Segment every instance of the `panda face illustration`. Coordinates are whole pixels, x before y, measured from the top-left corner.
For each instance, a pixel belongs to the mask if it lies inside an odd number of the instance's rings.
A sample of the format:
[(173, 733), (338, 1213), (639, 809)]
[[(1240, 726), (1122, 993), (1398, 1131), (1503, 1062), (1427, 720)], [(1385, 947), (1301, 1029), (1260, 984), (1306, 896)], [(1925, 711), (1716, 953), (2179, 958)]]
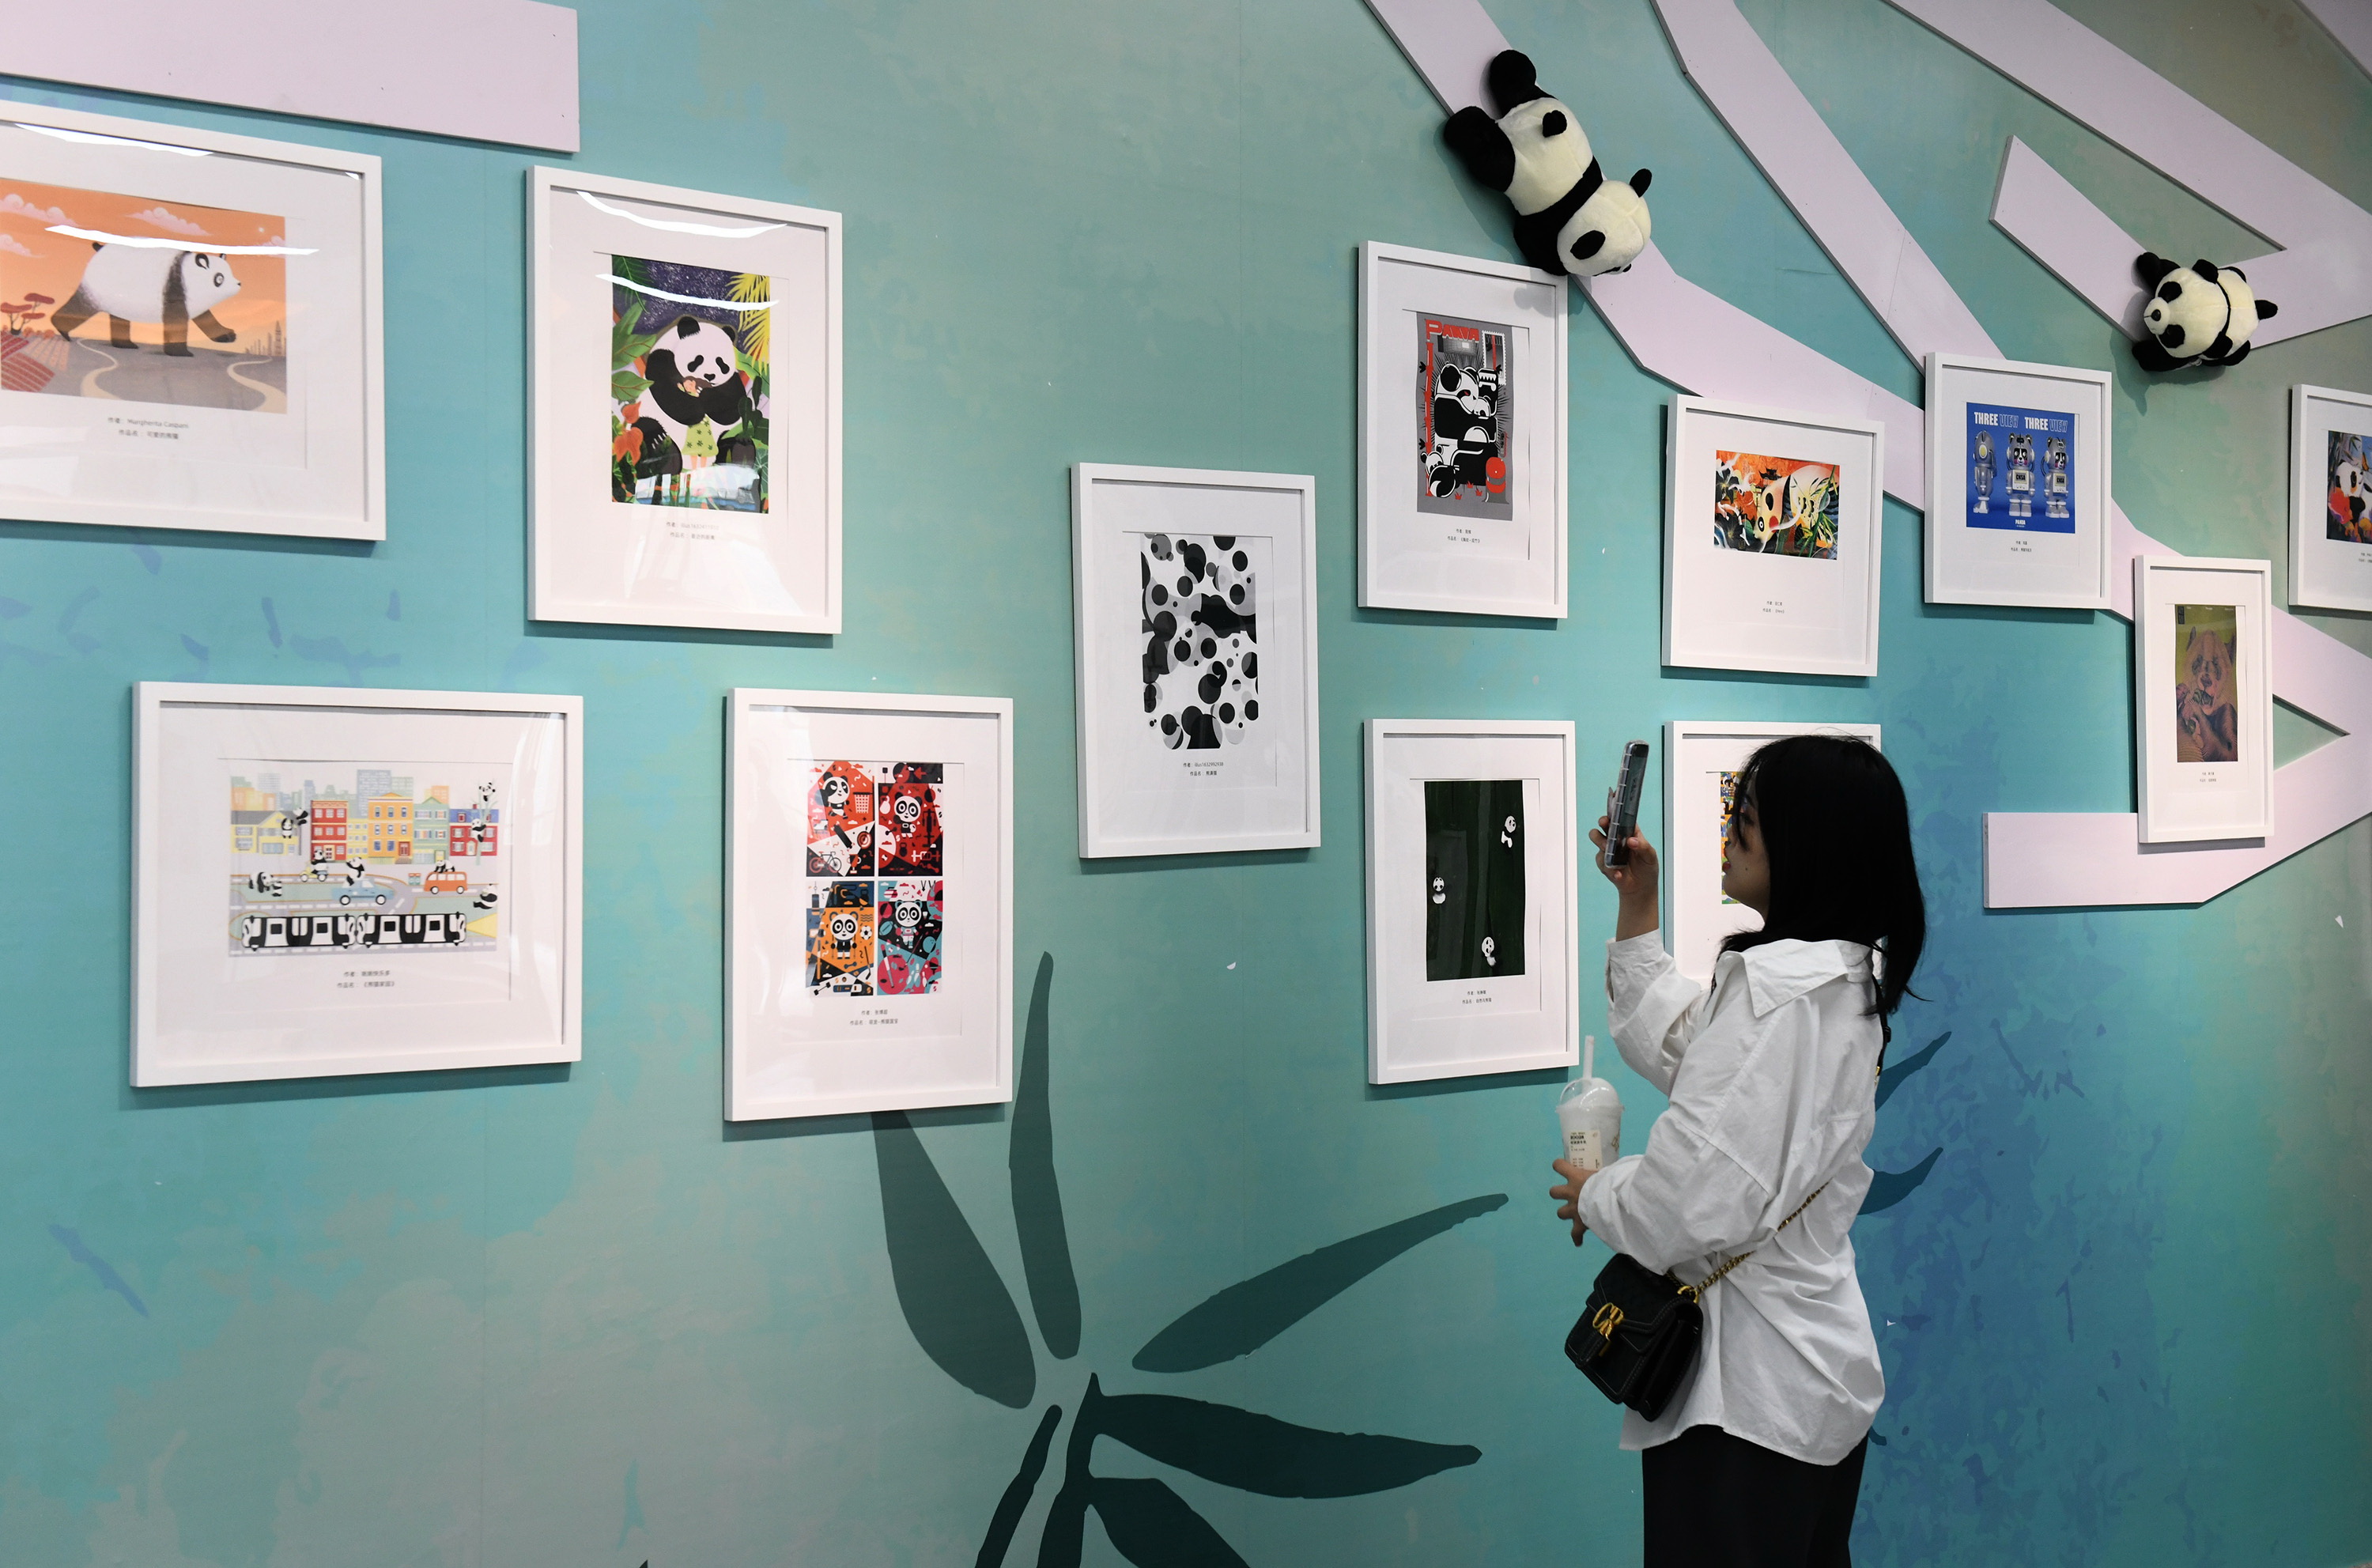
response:
[(920, 818), (921, 807), (919, 800), (911, 795), (901, 795), (892, 806), (892, 817), (901, 829), (912, 829)]
[(1436, 905), (1446, 903), (1446, 879), (1440, 877), (1436, 877), (1431, 879), (1431, 901)]
[(1478, 420), (1488, 420), (1494, 411), (1495, 377), (1480, 374), (1470, 366), (1451, 364), (1443, 366), (1438, 377), (1438, 396), (1455, 403), (1465, 414)]
[(689, 391), (697, 392), (713, 389), (738, 374), (733, 338), (715, 322), (687, 315), (680, 317), (662, 338), (677, 380)]
[(233, 272), (228, 258), (215, 253), (191, 253), (182, 260), (182, 274), (185, 307), (193, 316), (232, 297), (239, 292), (240, 285)]
[(921, 928), (924, 912), (923, 902), (913, 900), (898, 900), (894, 908), (894, 923), (900, 937), (910, 938)]
[(1481, 952), (1487, 965), (1495, 967), (1495, 939), (1486, 935), (1481, 941)]
[(836, 774), (828, 776), (820, 784), (820, 794), (827, 810), (835, 815), (844, 814), (850, 796), (850, 784), (846, 778)]
[(847, 911), (836, 911), (830, 915), (827, 923), (829, 934), (835, 946), (843, 950), (853, 946), (858, 930), (858, 922), (855, 913)]

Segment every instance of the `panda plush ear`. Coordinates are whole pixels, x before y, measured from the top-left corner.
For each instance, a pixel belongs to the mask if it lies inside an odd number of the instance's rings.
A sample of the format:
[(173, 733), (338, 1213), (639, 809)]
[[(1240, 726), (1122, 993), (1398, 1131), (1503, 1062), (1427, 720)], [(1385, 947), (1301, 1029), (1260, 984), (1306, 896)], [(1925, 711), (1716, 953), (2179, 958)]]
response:
[(2195, 261), (2192, 270), (2206, 282), (2214, 283), (2217, 280), (2219, 269), (2210, 261), (2203, 259)]
[(1648, 188), (1652, 178), (1651, 171), (1642, 168), (1631, 177), (1628, 182), (1634, 193), (1643, 196)]
[(2134, 271), (2145, 285), (2153, 289), (2169, 273), (2177, 269), (2177, 263), (2145, 250), (2137, 260)]
[(1520, 104), (1543, 95), (1539, 87), (1535, 64), (1520, 51), (1507, 50), (1494, 58), (1486, 72), (1486, 84), (1503, 116)]
[(2278, 314), (2278, 306), (2273, 301), (2260, 297), (2255, 300), (2255, 314), (2259, 320), (2269, 319)]

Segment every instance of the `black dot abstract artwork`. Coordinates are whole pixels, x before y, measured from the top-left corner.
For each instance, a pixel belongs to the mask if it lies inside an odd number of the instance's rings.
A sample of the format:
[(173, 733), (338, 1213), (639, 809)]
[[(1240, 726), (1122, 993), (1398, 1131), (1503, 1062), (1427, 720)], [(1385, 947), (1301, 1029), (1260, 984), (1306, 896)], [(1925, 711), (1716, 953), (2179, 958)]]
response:
[(1164, 749), (1195, 750), (1240, 744), (1259, 717), (1256, 642), (1257, 574), (1249, 543), (1229, 536), (1147, 534), (1140, 537), (1140, 570), (1143, 703), (1147, 732)]

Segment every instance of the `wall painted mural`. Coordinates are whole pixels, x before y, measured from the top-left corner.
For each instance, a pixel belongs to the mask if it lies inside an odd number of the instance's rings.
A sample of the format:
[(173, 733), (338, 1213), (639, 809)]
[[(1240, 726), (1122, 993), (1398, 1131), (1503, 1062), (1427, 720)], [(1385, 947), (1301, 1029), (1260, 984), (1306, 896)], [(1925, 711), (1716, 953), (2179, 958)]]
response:
[[(374, 151), (387, 160), (389, 540), (378, 547), (0, 522), (0, 829), (13, 896), (0, 925), (0, 1559), (193, 1568), (307, 1563), (1621, 1563), (1637, 1561), (1638, 1463), (1559, 1347), (1605, 1249), (1569, 1246), (1546, 1198), (1559, 1074), (1366, 1086), (1358, 721), (1378, 713), (1576, 719), (1586, 769), (1672, 717), (1878, 721), (1910, 788), (1934, 921), (1929, 964), (1896, 1029), (1856, 1246), (1888, 1376), (1855, 1544), (1867, 1563), (2349, 1564), (2372, 1550), (2372, 828), (2361, 822), (2202, 907), (1982, 912), (1984, 812), (2132, 809), (2130, 629), (2104, 614), (1924, 606), (1916, 512), (1888, 503), (1881, 675), (1865, 681), (1657, 669), (1663, 407), (1668, 396), (1577, 297), (1570, 322), (1573, 615), (1561, 623), (1355, 609), (1354, 251), (1365, 238), (1511, 260), (1504, 198), (1471, 183), (1439, 140), (1440, 109), (1360, 0), (1211, 6), (599, 0), (580, 6), (586, 168), (845, 212), (849, 631), (831, 638), (526, 624), (521, 152), (0, 80), (7, 97)], [(571, 1067), (135, 1092), (125, 1087), (129, 685), (141, 678), (583, 692), (587, 706), (587, 1054)], [(1016, 699), (1018, 1098), (1010, 1108), (728, 1127), (721, 1120), (722, 695), (732, 685), (1006, 694)], [(2138, 525), (2187, 553), (2284, 557), (2288, 386), (2372, 386), (2372, 321), (2337, 326), (2183, 379), (2145, 377), (2111, 328), (1986, 219), (2011, 135), (2169, 254), (2253, 256), (2264, 243), (1881, 0), (1744, 0), (1745, 17), (2006, 353), (2115, 375), (2114, 490)], [(1076, 856), (1067, 466), (1079, 459), (1316, 475), (1326, 842), (1316, 851), (1085, 864)], [(1681, 274), (1904, 398), (1919, 375), (1682, 74), (1649, 0), (1489, 0), (1492, 17), (1582, 111), (1610, 167), (1655, 167), (1656, 242)], [(2372, 205), (2372, 83), (2291, 0), (2066, 0), (2064, 9), (2359, 204)], [(1636, 1141), (1660, 1102), (1616, 1066)], [(2282, 761), (2328, 733), (2279, 709)], [(2364, 618), (2317, 613), (2314, 624), (2372, 653)], [(1583, 929), (1610, 930), (1612, 897), (1592, 883)]]

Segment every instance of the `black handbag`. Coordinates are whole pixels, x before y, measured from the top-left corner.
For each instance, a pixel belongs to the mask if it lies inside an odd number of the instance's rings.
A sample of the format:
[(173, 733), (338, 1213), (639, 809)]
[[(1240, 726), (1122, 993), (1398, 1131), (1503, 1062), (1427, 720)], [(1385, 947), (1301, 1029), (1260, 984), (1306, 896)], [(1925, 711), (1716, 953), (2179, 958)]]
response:
[[(1703, 1332), (1702, 1295), (1752, 1253), (1735, 1256), (1697, 1284), (1683, 1283), (1669, 1272), (1655, 1273), (1626, 1254), (1617, 1254), (1599, 1272), (1583, 1313), (1566, 1338), (1565, 1355), (1610, 1400), (1630, 1407), (1649, 1422), (1658, 1418), (1675, 1395), (1695, 1360)], [(1785, 1230), (1826, 1187), (1823, 1183), (1773, 1230)]]

